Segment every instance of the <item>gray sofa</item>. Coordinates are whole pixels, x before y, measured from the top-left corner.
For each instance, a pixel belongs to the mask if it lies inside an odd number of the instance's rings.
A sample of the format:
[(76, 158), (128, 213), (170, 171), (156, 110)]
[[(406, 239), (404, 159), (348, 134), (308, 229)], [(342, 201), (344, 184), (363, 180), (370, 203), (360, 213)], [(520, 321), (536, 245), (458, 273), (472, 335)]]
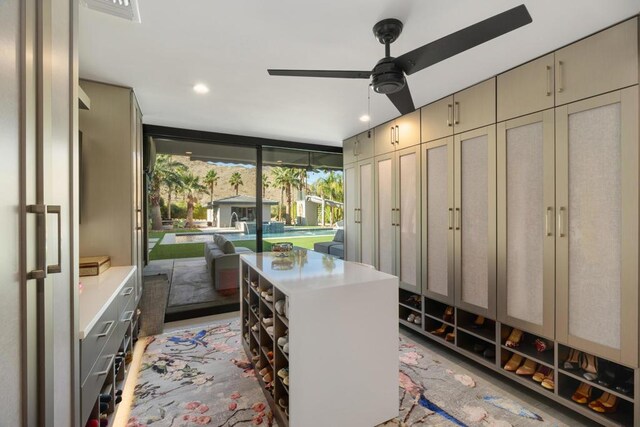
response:
[(242, 253), (253, 253), (250, 249), (242, 247), (235, 247), (232, 242), (228, 240), (222, 235), (216, 234), (212, 242), (205, 243), (204, 252), (207, 268), (210, 274), (214, 288), (221, 291), (226, 290), (234, 290), (238, 288), (239, 284), (239, 255)]
[(342, 259), (344, 254), (344, 230), (340, 229), (336, 231), (336, 232), (332, 241), (326, 242), (319, 242), (314, 244), (314, 251), (322, 253), (330, 254)]

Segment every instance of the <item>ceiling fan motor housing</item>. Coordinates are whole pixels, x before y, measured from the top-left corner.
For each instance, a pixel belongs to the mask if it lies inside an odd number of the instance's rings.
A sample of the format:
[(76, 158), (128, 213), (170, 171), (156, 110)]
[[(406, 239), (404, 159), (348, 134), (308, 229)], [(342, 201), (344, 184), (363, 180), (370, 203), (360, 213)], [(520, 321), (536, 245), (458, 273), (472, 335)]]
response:
[(399, 91), (403, 89), (406, 83), (406, 81), (403, 70), (395, 63), (393, 57), (386, 57), (379, 61), (374, 68), (372, 75), (372, 85), (375, 92), (383, 94), (391, 94)]

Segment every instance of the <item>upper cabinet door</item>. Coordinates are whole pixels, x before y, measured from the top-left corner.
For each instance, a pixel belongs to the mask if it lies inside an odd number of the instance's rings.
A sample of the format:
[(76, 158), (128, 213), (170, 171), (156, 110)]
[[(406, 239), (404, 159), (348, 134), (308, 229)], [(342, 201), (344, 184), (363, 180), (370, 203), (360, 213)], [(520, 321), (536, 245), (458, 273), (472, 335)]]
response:
[(354, 162), (357, 160), (356, 153), (357, 137), (355, 136), (348, 139), (343, 142), (343, 164), (349, 164)]
[(453, 225), (455, 234), (455, 297), (456, 305), (465, 310), (494, 319), (496, 311), (496, 138), (496, 126), (492, 125), (462, 134), (456, 135), (454, 139), (455, 171), (455, 200)]
[(397, 237), (398, 247), (396, 251), (396, 258), (397, 274), (400, 280), (400, 287), (420, 295), (422, 286), (421, 279), (421, 254), (420, 231), (421, 226), (420, 215), (421, 182), (420, 177), (421, 170), (420, 166), (421, 160), (420, 145), (396, 152), (396, 186), (397, 202), (395, 212), (395, 222), (397, 230)]
[(421, 127), (420, 118), (420, 109), (413, 112), (399, 117), (395, 121), (395, 136), (396, 140), (395, 149), (397, 150), (406, 148), (420, 144), (421, 132), (420, 125)]
[(453, 135), (453, 96), (449, 96), (421, 108), (421, 142), (427, 142)]
[(358, 160), (368, 159), (374, 157), (374, 130), (372, 129), (370, 133), (367, 131), (361, 133), (356, 136), (357, 141), (356, 148), (356, 155)]
[(627, 21), (559, 50), (555, 52), (556, 100), (556, 105), (560, 105), (633, 85), (638, 83), (638, 28), (637, 17)]
[(496, 123), (496, 115), (495, 111), (496, 99), (496, 94), (495, 77), (487, 80), (455, 94), (454, 99), (453, 111), (454, 131), (456, 134)]
[(638, 296), (639, 169), (638, 86), (621, 90), (556, 108), (556, 204), (557, 210), (556, 233), (556, 338), (559, 342), (632, 367), (638, 366)]
[(499, 122), (554, 107), (554, 54), (552, 53), (497, 76), (497, 121)]
[(512, 326), (554, 340), (555, 244), (554, 219), (555, 209), (555, 182), (554, 109), (549, 109), (541, 112), (499, 123), (497, 127), (498, 241), (498, 320)]
[(376, 156), (393, 152), (395, 151), (396, 138), (395, 136), (396, 134), (395, 121), (391, 121), (384, 124), (380, 125), (375, 128), (374, 135), (374, 155)]

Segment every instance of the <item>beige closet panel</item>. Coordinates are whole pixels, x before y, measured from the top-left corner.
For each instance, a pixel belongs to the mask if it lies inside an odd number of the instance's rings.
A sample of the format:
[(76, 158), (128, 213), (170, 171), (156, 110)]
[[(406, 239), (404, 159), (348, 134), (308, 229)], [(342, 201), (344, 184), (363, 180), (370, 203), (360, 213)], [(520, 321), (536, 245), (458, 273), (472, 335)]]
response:
[(496, 101), (496, 78), (492, 78), (459, 92), (454, 95), (453, 117), (454, 125), (454, 131), (456, 134), (496, 123), (496, 113), (495, 109)]
[(454, 304), (454, 242), (453, 219), (454, 202), (453, 169), (454, 160), (453, 143), (453, 136), (443, 139), (431, 142), (422, 146), (422, 234), (423, 284), (422, 288), (423, 294), (431, 298), (450, 304)]
[(398, 150), (406, 148), (420, 144), (421, 134), (420, 110), (415, 111), (404, 115), (397, 118), (394, 122), (396, 129), (396, 134), (395, 136), (396, 140), (395, 149)]
[(631, 366), (638, 366), (638, 178), (638, 86), (568, 105), (556, 110), (557, 170), (557, 280), (557, 339), (561, 342)]
[(359, 249), (359, 257), (358, 261), (370, 265), (375, 265), (374, 216), (374, 181), (373, 160), (371, 159), (365, 161), (359, 162), (357, 166), (358, 170), (359, 208), (358, 213), (359, 239), (358, 243)]
[(395, 151), (395, 124), (393, 120), (384, 124), (380, 125), (375, 128), (374, 137), (374, 155), (376, 156), (393, 152)]
[(395, 211), (394, 200), (395, 202), (394, 181), (394, 153), (383, 156), (379, 156), (375, 158), (375, 179), (376, 243), (376, 268), (380, 271), (394, 275), (396, 274), (395, 261)]
[(456, 287), (455, 292), (456, 304), (462, 308), (495, 319), (496, 262), (496, 152), (495, 125), (455, 136), (455, 200), (454, 219), (456, 263), (455, 276)]
[(400, 279), (400, 287), (420, 295), (422, 286), (420, 269), (421, 265), (420, 260), (421, 247), (420, 238), (420, 199), (421, 195), (420, 188), (420, 147), (416, 146), (396, 152), (396, 181), (397, 200), (395, 218), (395, 222), (397, 230), (397, 256), (396, 260), (397, 274)]
[(426, 142), (442, 138), (453, 135), (453, 96), (449, 96), (421, 108), (421, 141)]
[(345, 260), (359, 262), (359, 244), (360, 227), (357, 221), (358, 213), (358, 195), (359, 191), (357, 183), (357, 164), (352, 164), (344, 166), (344, 187), (345, 185), (344, 210), (345, 244)]
[(498, 319), (512, 326), (553, 339), (554, 335), (555, 247), (554, 218), (555, 206), (554, 109), (497, 124), (498, 213)]

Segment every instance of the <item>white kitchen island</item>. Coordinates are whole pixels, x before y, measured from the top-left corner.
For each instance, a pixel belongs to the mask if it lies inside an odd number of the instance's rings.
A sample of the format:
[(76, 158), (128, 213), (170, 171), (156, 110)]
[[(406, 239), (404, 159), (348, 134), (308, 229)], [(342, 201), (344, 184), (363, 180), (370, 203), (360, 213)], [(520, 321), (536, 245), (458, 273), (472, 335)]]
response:
[[(398, 279), (364, 265), (341, 260), (329, 255), (303, 250), (295, 250), (285, 255), (271, 252), (241, 255), (241, 306), (243, 343), (249, 359), (260, 359), (260, 365), (271, 371), (273, 386), (269, 388), (256, 367), (256, 375), (280, 426), (307, 427), (372, 427), (398, 416)], [(280, 300), (287, 301), (288, 307), (285, 314), (277, 314), (276, 304)], [(278, 344), (278, 339), (287, 335), (289, 340), (288, 353)], [(288, 384), (276, 374), (283, 368), (289, 368)], [(267, 328), (262, 319), (273, 316), (273, 330)], [(260, 292), (271, 290), (273, 301), (268, 301)]]

